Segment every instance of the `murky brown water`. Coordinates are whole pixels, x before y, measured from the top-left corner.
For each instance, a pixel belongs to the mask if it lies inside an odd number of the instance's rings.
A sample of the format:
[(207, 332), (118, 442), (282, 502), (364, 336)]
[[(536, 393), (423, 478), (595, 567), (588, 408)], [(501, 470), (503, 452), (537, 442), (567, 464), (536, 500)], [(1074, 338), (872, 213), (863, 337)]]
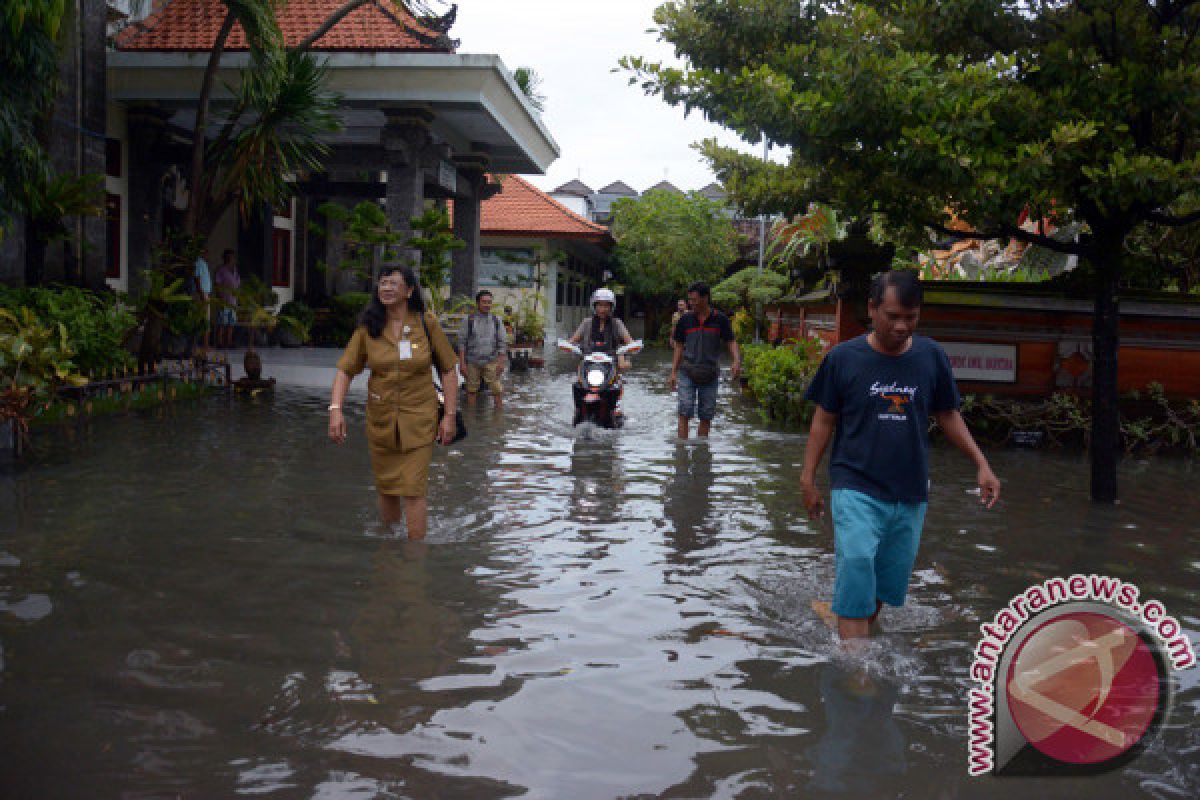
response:
[(831, 590), (831, 534), (806, 522), (795, 490), (804, 436), (765, 428), (751, 406), (722, 394), (722, 413), (709, 444), (677, 444), (659, 354), (640, 358), (625, 397), (631, 423), (621, 434), (576, 439), (569, 429), (569, 376), (562, 368), (518, 377), (507, 410), (468, 413), (470, 439), (435, 460), (429, 541), (411, 544), (376, 528), (359, 395), (350, 413), (352, 440), (341, 450), (324, 441), (326, 391), (282, 389), (273, 403), (215, 400), (147, 416), (102, 420), (72, 436), (46, 440), (32, 465), (0, 472), (0, 795), (6, 798), (297, 797), (346, 798), (876, 797), (1195, 797), (1200, 790), (1200, 688), (1195, 670), (1183, 674), (1168, 728), (1146, 754), (1121, 771), (1100, 777), (1034, 781), (967, 778), (965, 679), (979, 624), (1032, 582), (1081, 570), (1123, 577), (1164, 602), (1196, 639), (1200, 626), (1200, 528), (1196, 465), (1164, 459), (1124, 464), (1120, 508), (1096, 509), (1086, 500), (1086, 463), (1078, 456), (1000, 450), (992, 460), (1007, 489), (1004, 507), (985, 513), (968, 493), (973, 475), (962, 457), (947, 449), (935, 451), (932, 501), (909, 606), (885, 616), (872, 691), (850, 691), (826, 630), (808, 607)]

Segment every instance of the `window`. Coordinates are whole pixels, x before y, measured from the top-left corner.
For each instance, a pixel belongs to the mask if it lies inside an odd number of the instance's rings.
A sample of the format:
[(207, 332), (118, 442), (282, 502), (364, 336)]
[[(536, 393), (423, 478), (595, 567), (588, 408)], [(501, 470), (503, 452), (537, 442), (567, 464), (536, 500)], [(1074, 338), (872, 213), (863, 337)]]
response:
[(120, 278), (121, 272), (121, 196), (111, 193), (107, 193), (105, 202), (106, 220), (106, 278)]
[(291, 231), (284, 229), (274, 229), (272, 237), (272, 286), (286, 288), (290, 286), (290, 279)]
[(529, 287), (533, 285), (535, 258), (533, 251), (529, 249), (503, 248), (481, 248), (481, 256), (479, 282), (481, 286)]
[(117, 178), (121, 176), (122, 165), (121, 160), (121, 153), (122, 149), (120, 140), (112, 138), (106, 138), (105, 143), (105, 151), (106, 175)]

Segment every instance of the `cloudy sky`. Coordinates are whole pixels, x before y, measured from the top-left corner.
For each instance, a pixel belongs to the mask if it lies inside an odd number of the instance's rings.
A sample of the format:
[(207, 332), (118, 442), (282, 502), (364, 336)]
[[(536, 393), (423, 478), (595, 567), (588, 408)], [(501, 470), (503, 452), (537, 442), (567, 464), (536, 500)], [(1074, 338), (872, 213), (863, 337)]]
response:
[(459, 0), (458, 20), (450, 35), (461, 40), (460, 53), (498, 53), (511, 71), (520, 66), (530, 66), (542, 77), (541, 92), (547, 97), (544, 119), (562, 154), (545, 175), (530, 178), (542, 189), (551, 189), (577, 176), (595, 190), (619, 178), (640, 191), (665, 178), (684, 190), (699, 189), (714, 178), (691, 144), (714, 135), (724, 143), (759, 152), (730, 132), (705, 121), (697, 112), (686, 118), (682, 111), (627, 85), (628, 73), (612, 72), (622, 54), (642, 55), (655, 60), (673, 60), (673, 49), (646, 32), (653, 24), (652, 13), (660, 0)]

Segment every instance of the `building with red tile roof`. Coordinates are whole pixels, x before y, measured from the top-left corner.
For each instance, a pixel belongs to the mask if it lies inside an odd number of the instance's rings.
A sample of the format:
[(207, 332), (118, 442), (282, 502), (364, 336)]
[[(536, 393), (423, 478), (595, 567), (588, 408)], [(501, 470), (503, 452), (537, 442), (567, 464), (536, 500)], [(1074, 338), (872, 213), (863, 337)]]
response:
[[(348, 0), (279, 0), (273, 9), (285, 46), (294, 47), (320, 32), (313, 46), (327, 70), (326, 87), (338, 96), (339, 129), (320, 134), (328, 149), (320, 167), (295, 177), (295, 197), (284, 207), (239, 215), (231, 206), (204, 230), (211, 252), (235, 248), (240, 271), (269, 283), (283, 300), (303, 298), (315, 305), (348, 288), (350, 279), (336, 268), (343, 245), (338, 234), (317, 237), (309, 223), (326, 228), (322, 205), (331, 201), (350, 207), (362, 199), (380, 202), (393, 229), (404, 233), (429, 202), (452, 198), (464, 209), (454, 233), (469, 246), (454, 253), (451, 288), (456, 295), (472, 295), (478, 286), (482, 189), (487, 172), (541, 174), (558, 157), (558, 148), (540, 116), (498, 55), (459, 52), (448, 32), (456, 14), (415, 18), (393, 0), (368, 0), (344, 13)], [(137, 291), (142, 266), (152, 258), (153, 244), (179, 223), (189, 201), (191, 166), (187, 145), (193, 138), (199, 92), (211, 52), (227, 14), (223, 0), (147, 0), (136, 13), (146, 15), (115, 34), (115, 47), (103, 54), (105, 119), (89, 124), (92, 131), (106, 126), (111, 165), (106, 181), (108, 218), (106, 280), (117, 289)], [(256, 68), (243, 29), (232, 27), (220, 58), (208, 105), (210, 135), (226, 123), (243, 71)], [(579, 241), (604, 234), (572, 220)]]
[(579, 215), (523, 178), (516, 175), (492, 175), (480, 207), (480, 256), (479, 285), (492, 291), (498, 307), (517, 308), (540, 288), (542, 296), (539, 306), (546, 315), (546, 341), (552, 341), (559, 336), (569, 336), (582, 319), (590, 313), (590, 294), (611, 276), (614, 242), (608, 229)]
[(481, 231), (484, 235), (499, 236), (522, 236), (533, 235), (557, 238), (584, 239), (601, 243), (611, 238), (608, 229), (579, 215), (519, 176), (509, 175), (493, 179), (499, 183), (500, 191), (483, 201), (481, 211)]
[[(313, 45), (313, 49), (321, 51), (416, 52), (454, 52), (454, 43), (444, 33), (422, 24), (395, 3), (367, 2), (341, 19)], [(224, 20), (225, 10), (220, 0), (169, 0), (146, 18), (123, 29), (116, 37), (116, 49), (127, 51), (172, 52), (206, 52), (211, 49)], [(286, 46), (293, 47), (300, 43), (345, 4), (345, 0), (289, 0), (277, 8), (277, 18)], [(248, 50), (248, 43), (240, 25), (235, 24), (224, 49), (232, 52)]]

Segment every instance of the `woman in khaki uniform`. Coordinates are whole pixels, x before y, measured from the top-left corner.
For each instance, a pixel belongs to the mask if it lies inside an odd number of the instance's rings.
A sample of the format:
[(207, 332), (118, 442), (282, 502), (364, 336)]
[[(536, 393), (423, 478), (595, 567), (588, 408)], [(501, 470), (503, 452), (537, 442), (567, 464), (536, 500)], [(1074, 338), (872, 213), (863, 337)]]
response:
[[(394, 524), (405, 518), (410, 539), (424, 538), (427, 528), (426, 480), (435, 440), (448, 445), (455, 437), (458, 380), (455, 371), (457, 357), (434, 315), (425, 311), (417, 278), (410, 267), (385, 267), (375, 293), (337, 366), (330, 407), (329, 438), (341, 445), (347, 437), (342, 405), (353, 376), (370, 367), (366, 413), (367, 440), (384, 524)], [(440, 429), (437, 422), (438, 402), (432, 379), (431, 365), (436, 361), (444, 389), (445, 414)]]

